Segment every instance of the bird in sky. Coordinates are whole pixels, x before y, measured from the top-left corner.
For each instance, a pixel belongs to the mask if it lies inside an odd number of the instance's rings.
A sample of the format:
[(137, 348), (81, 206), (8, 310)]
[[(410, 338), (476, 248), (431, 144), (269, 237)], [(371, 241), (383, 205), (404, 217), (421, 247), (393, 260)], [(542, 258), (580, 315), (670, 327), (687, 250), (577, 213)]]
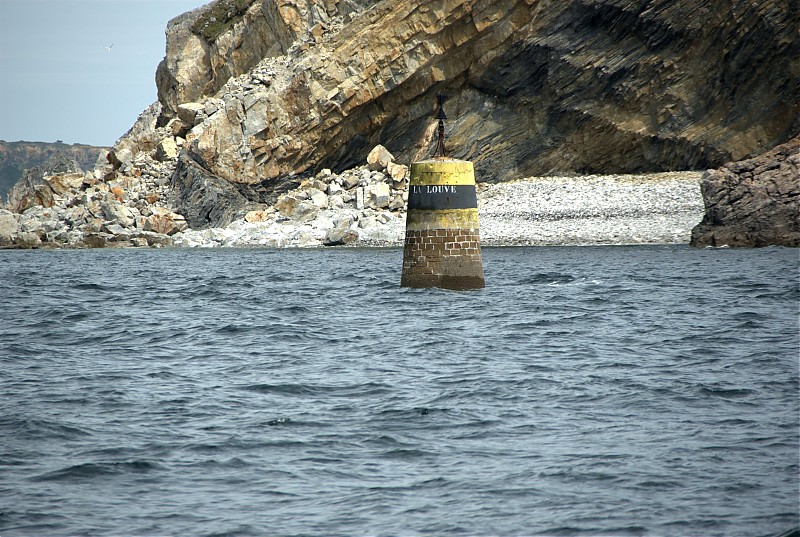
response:
[(114, 45), (113, 43), (109, 46), (107, 46), (105, 47), (108, 52), (112, 52), (111, 51)]

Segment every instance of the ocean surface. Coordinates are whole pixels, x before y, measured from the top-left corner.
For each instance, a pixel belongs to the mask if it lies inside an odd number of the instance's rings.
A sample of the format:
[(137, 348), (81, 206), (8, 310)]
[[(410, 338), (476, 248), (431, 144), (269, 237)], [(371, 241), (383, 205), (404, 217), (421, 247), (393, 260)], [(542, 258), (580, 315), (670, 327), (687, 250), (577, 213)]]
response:
[(634, 535), (773, 536), (798, 526), (799, 388), (798, 249), (693, 249), (686, 246), (626, 247), (484, 248), (485, 290), (465, 292), (400, 289), (402, 249), (1, 251), (0, 269), (0, 535)]

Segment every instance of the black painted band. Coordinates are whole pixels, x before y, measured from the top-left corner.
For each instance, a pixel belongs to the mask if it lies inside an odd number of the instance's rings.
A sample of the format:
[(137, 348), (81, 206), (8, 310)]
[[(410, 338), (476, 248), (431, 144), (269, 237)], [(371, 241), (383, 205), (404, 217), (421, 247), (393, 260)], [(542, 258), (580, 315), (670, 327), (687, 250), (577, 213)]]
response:
[(477, 208), (477, 202), (476, 189), (475, 185), (410, 185), (408, 207), (408, 209), (431, 210), (464, 209)]

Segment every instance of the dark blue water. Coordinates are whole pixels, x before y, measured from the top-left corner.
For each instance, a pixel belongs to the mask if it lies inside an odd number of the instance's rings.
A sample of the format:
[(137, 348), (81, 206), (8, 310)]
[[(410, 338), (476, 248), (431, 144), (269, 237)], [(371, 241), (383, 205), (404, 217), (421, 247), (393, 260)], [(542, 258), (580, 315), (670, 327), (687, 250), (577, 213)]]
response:
[(402, 250), (177, 250), (5, 251), (0, 260), (0, 535), (775, 535), (798, 525), (798, 303), (798, 249), (710, 250), (671, 247), (637, 247), (484, 249), (487, 289), (470, 292), (399, 289)]

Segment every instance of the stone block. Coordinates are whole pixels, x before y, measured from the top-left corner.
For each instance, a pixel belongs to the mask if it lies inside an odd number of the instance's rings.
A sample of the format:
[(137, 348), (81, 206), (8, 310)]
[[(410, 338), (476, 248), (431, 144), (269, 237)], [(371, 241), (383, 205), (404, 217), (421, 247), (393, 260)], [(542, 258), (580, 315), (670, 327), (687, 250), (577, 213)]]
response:
[(205, 116), (205, 107), (202, 103), (190, 102), (178, 105), (177, 109), (178, 116), (183, 122), (191, 126), (197, 125), (202, 119), (200, 116)]
[(5, 210), (0, 210), (0, 245), (11, 243), (13, 236), (17, 233), (18, 227), (18, 217), (9, 211)]
[(364, 187), (364, 206), (370, 208), (381, 209), (389, 207), (390, 197), (390, 189), (388, 184), (384, 183), (375, 183)]
[(313, 205), (319, 208), (328, 208), (328, 196), (323, 192), (314, 188), (312, 193), (311, 191), (309, 198)]
[(158, 144), (155, 154), (156, 161), (165, 161), (177, 158), (178, 154), (178, 147), (174, 138), (170, 136), (163, 139)]
[(74, 191), (81, 187), (84, 181), (84, 173), (80, 172), (76, 173), (71, 173), (47, 176), (44, 176), (44, 180), (49, 184), (52, 189), (56, 194), (63, 195), (69, 192)]
[(367, 163), (371, 171), (381, 171), (387, 168), (388, 164), (393, 161), (394, 157), (383, 145), (377, 145), (369, 152), (367, 159)]
[(246, 213), (244, 218), (246, 222), (254, 223), (259, 222), (264, 222), (268, 221), (270, 216), (274, 212), (270, 212), (261, 210), (254, 210)]
[(356, 208), (360, 210), (365, 208), (365, 196), (364, 187), (358, 187), (356, 190)]

